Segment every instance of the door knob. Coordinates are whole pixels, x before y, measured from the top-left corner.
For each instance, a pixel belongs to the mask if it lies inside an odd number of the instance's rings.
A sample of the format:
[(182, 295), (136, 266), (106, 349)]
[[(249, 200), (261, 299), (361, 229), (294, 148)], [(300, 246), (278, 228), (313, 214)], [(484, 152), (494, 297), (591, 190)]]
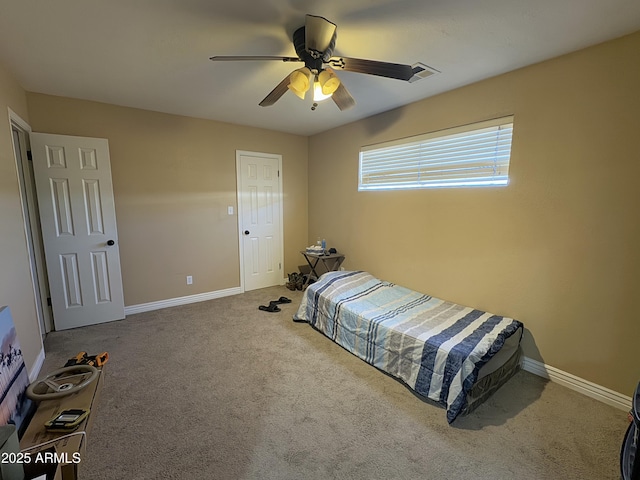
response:
[(250, 231), (249, 230), (245, 230), (244, 233), (245, 235), (249, 235), (250, 233)]
[(110, 239), (111, 240), (109, 240), (106, 242), (108, 246), (112, 246), (115, 245), (115, 241)]

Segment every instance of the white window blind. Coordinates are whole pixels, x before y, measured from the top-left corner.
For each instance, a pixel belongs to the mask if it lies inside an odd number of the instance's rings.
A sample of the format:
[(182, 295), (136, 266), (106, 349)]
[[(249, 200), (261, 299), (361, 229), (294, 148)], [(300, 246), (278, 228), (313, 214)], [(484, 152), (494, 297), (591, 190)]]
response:
[(508, 175), (511, 149), (513, 125), (513, 116), (493, 120), (365, 147), (360, 150), (359, 190), (404, 189), (442, 187), (483, 186), (503, 186), (508, 184)]

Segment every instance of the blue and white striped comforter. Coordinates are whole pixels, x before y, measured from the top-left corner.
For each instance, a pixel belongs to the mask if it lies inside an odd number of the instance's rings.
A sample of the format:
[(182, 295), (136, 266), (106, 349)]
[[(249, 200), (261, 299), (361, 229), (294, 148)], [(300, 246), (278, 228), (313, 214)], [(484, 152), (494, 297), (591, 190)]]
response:
[(447, 419), (450, 424), (465, 407), (467, 394), (477, 379), (479, 369), (501, 349), (506, 339), (521, 329), (523, 324), (519, 321), (451, 303), (378, 279), (365, 272), (341, 272), (327, 272), (315, 283), (308, 287), (294, 319), (306, 321), (346, 349), (372, 365), (400, 379), (416, 392), (437, 402), (447, 409)]

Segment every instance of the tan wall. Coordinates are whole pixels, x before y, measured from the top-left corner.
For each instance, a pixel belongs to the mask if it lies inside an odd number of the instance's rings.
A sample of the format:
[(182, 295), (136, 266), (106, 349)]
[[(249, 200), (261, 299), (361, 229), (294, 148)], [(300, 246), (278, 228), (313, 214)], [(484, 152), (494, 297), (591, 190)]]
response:
[(0, 64), (0, 246), (0, 306), (9, 305), (27, 368), (31, 371), (38, 356), (42, 349), (42, 344), (35, 305), (24, 226), (16, 166), (9, 122), (8, 107), (24, 120), (28, 120), (26, 97), (25, 93), (12, 76)]
[[(521, 319), (530, 332), (525, 344), (526, 356), (630, 396), (639, 378), (638, 342), (640, 331), (636, 301), (640, 280), (640, 186), (640, 62), (635, 61), (640, 50), (640, 32), (636, 34), (433, 97), (417, 103), (311, 137), (309, 144), (309, 243), (320, 236), (346, 254), (345, 268), (366, 270), (382, 278), (445, 299)], [(444, 189), (400, 192), (357, 192), (358, 152), (365, 145), (507, 115), (515, 115), (509, 187), (501, 188)], [(325, 145), (332, 145), (330, 156)]]
[[(31, 125), (34, 131), (105, 138), (109, 139), (125, 302), (129, 306), (240, 286), (236, 190), (236, 149), (279, 154), (283, 157), (284, 227), (285, 255), (283, 277), (299, 263), (299, 250), (307, 240), (307, 138), (265, 130), (67, 98), (27, 93)], [(185, 275), (193, 275), (194, 285), (186, 286)], [(228, 216), (227, 206), (233, 206), (236, 214)]]

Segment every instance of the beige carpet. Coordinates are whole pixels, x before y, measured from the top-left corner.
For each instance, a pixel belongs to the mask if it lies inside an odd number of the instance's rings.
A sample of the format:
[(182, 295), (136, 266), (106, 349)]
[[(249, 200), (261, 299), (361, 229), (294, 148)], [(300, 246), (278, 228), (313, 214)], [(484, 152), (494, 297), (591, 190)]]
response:
[[(627, 423), (625, 413), (523, 371), (519, 373), (482, 406), (448, 426), (444, 410), (420, 399), (401, 383), (371, 367), (305, 324), (290, 321), (302, 295), (279, 286), (230, 297), (130, 316), (123, 321), (50, 334), (46, 340), (47, 357), (42, 373), (61, 366), (81, 349), (93, 353), (109, 350), (111, 358), (105, 369), (105, 382), (81, 468), (81, 479), (499, 479), (618, 479), (619, 450)], [(279, 313), (261, 312), (257, 307), (283, 295), (295, 300)]]

